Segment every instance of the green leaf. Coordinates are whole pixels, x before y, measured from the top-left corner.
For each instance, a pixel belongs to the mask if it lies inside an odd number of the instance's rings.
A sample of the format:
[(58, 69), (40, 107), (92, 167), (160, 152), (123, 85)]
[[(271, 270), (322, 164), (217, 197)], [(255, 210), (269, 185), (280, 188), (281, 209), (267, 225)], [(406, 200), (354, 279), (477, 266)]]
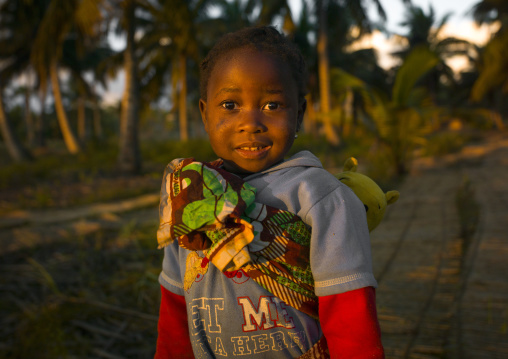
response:
[(471, 99), (476, 102), (480, 101), (482, 99), (491, 91), (499, 87), (507, 89), (508, 87), (508, 78), (507, 74), (508, 66), (508, 29), (500, 32), (486, 45), (482, 58), (483, 62), (478, 79), (474, 84), (471, 93)]
[(414, 48), (408, 56), (399, 70), (396, 76), (395, 83), (392, 92), (392, 97), (393, 103), (397, 106), (407, 106), (411, 93), (417, 81), (425, 74), (439, 63), (439, 58), (425, 46), (419, 46)]

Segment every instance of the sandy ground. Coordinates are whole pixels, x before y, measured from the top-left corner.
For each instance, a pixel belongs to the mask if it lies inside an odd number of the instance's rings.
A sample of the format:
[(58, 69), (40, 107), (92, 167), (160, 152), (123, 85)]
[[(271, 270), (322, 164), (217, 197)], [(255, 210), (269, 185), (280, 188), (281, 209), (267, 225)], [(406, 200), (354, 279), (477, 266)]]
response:
[[(439, 159), (424, 159), (416, 162), (412, 173), (399, 190), (401, 194), (400, 200), (389, 208), (381, 225), (372, 232), (372, 242), (375, 273), (379, 283), (377, 292), (378, 310), (387, 358), (508, 358), (508, 134), (495, 134), (484, 143), (465, 147), (460, 153)], [(455, 200), (460, 187), (469, 180), (479, 210), (477, 229), (469, 240), (461, 239), (460, 222)]]

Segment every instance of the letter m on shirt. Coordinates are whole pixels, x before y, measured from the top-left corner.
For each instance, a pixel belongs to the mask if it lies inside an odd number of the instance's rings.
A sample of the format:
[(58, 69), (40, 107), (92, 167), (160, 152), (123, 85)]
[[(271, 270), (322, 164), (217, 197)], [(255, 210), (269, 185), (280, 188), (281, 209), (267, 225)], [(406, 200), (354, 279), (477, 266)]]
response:
[(277, 312), (275, 307), (272, 302), (270, 297), (266, 296), (260, 296), (257, 307), (254, 305), (249, 297), (237, 297), (238, 303), (242, 307), (244, 319), (244, 323), (242, 327), (243, 332), (248, 332), (253, 331), (270, 329), (275, 327), (275, 322), (277, 319)]

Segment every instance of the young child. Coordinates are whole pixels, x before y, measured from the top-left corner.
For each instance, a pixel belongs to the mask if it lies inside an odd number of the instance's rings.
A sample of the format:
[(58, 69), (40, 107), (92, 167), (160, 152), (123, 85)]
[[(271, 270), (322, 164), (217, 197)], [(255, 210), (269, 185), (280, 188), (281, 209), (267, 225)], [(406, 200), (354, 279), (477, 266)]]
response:
[(377, 284), (372, 273), (370, 246), (365, 209), (354, 193), (325, 170), (318, 159), (308, 151), (302, 151), (288, 159), (284, 159), (297, 136), (306, 107), (306, 72), (304, 60), (297, 48), (273, 27), (255, 27), (224, 35), (201, 63), (201, 90), (200, 111), (212, 148), (220, 159), (211, 163), (203, 163), (188, 159), (173, 160), (166, 169), (161, 190), (160, 225), (157, 233), (159, 246), (164, 248), (163, 269), (159, 278), (162, 292), (156, 358), (231, 358), (239, 356), (254, 358), (384, 358), (376, 312), (374, 288)]

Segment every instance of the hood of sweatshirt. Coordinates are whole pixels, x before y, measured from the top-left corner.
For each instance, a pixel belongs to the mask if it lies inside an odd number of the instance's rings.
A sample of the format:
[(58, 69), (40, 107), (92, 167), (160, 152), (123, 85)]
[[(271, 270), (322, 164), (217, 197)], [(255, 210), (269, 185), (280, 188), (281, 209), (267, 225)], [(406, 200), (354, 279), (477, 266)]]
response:
[(278, 171), (284, 169), (295, 167), (310, 167), (323, 168), (323, 167), (319, 159), (313, 154), (309, 151), (305, 150), (297, 153), (292, 156), (286, 160), (264, 170), (260, 172), (251, 174), (242, 178), (246, 181), (248, 181), (268, 173)]

